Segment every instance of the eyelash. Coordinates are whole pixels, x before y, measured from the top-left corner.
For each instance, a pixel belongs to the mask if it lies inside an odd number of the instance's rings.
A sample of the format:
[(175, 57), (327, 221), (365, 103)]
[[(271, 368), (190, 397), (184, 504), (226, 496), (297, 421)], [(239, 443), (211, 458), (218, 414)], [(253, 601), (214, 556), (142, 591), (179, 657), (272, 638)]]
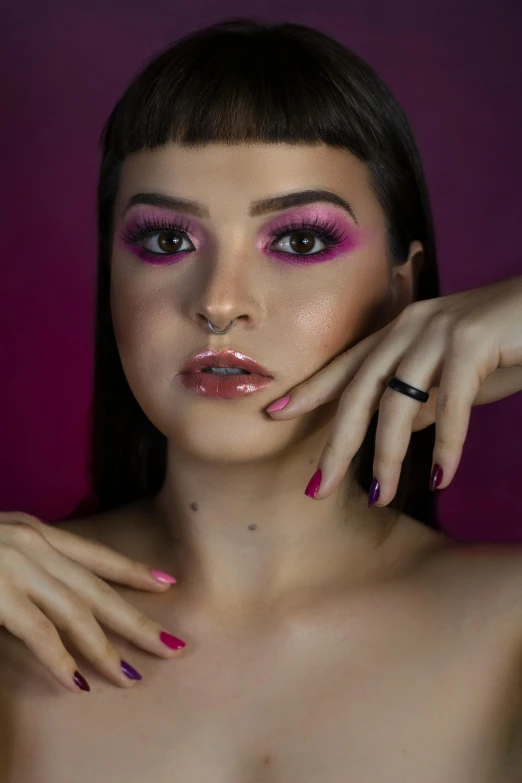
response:
[[(319, 252), (302, 254), (283, 251), (271, 251), (297, 259), (306, 258), (319, 258), (339, 245), (345, 237), (342, 231), (337, 227), (333, 221), (321, 222), (318, 218), (313, 222), (304, 218), (297, 221), (293, 220), (281, 226), (272, 235), (269, 246), (289, 234), (300, 231), (308, 231), (317, 235), (319, 239), (326, 243), (326, 247)], [(130, 245), (143, 245), (145, 241), (156, 234), (164, 232), (178, 232), (182, 234), (188, 234), (190, 229), (189, 223), (184, 220), (150, 218), (145, 215), (134, 229), (128, 228), (121, 234), (121, 238)], [(188, 251), (179, 251), (172, 253), (157, 253), (144, 248), (144, 255), (151, 258), (170, 257), (180, 255)]]

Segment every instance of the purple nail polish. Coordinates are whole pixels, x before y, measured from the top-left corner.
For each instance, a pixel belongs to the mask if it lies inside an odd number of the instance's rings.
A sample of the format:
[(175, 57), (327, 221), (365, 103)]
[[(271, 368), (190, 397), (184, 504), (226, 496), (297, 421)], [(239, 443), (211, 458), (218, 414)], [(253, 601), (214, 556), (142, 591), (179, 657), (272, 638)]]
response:
[(435, 463), (432, 468), (431, 476), (430, 481), (430, 490), (433, 491), (439, 486), (443, 479), (443, 471), (441, 466), (437, 463)]
[(142, 677), (137, 670), (133, 667), (127, 662), (121, 659), (121, 667), (122, 671), (129, 679), (136, 680), (142, 680)]
[(321, 482), (322, 474), (320, 469), (318, 468), (310, 480), (305, 490), (305, 495), (313, 499), (315, 496), (319, 488)]
[(374, 504), (379, 498), (380, 491), (379, 484), (378, 480), (374, 477), (369, 491), (368, 508), (374, 505)]

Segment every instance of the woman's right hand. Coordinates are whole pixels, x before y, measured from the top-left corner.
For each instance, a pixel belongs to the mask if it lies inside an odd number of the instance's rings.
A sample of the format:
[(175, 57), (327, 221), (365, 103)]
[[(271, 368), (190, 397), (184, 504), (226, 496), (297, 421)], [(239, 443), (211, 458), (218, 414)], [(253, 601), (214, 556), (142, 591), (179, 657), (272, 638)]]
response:
[[(176, 651), (161, 641), (160, 636), (168, 632), (121, 597), (103, 578), (139, 589), (164, 593), (169, 585), (156, 580), (145, 563), (131, 559), (102, 544), (42, 522), (34, 516), (21, 512), (0, 513), (0, 626), (22, 640), (63, 686), (75, 693), (91, 689), (75, 684), (86, 680), (81, 676), (75, 680), (78, 669), (76, 662), (66, 649), (57, 630), (65, 631), (81, 653), (103, 674), (118, 686), (129, 687), (137, 681), (124, 674), (119, 652), (107, 639), (97, 620), (145, 650), (165, 658), (177, 657)], [(184, 643), (178, 639), (180, 650)]]

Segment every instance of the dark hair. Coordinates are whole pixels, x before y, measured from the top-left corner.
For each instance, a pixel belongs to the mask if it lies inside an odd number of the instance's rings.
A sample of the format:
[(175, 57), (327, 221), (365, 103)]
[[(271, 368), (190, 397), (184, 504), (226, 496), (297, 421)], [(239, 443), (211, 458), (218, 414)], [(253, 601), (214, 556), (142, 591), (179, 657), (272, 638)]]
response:
[[(164, 482), (166, 463), (166, 437), (150, 422), (138, 404), (125, 378), (116, 344), (110, 308), (110, 268), (114, 204), (119, 185), (121, 163), (129, 153), (171, 142), (192, 146), (214, 143), (260, 143), (321, 144), (347, 149), (368, 165), (373, 186), (387, 219), (390, 263), (401, 264), (407, 260), (410, 241), (419, 240), (424, 246), (424, 264), (417, 280), (415, 300), (439, 296), (435, 241), (430, 204), (419, 153), (405, 114), (383, 82), (365, 62), (333, 38), (315, 29), (294, 23), (270, 24), (242, 17), (226, 20), (188, 34), (167, 47), (147, 63), (125, 91), (108, 118), (100, 138), (101, 162), (98, 189), (98, 275), (91, 471), (98, 512), (107, 510), (156, 493)], [(389, 506), (404, 511), (431, 528), (442, 530), (435, 517), (435, 494), (428, 489), (434, 439), (434, 425), (412, 435), (396, 496)], [(371, 479), (377, 412), (373, 417), (363, 444), (352, 463), (356, 480), (368, 492)]]

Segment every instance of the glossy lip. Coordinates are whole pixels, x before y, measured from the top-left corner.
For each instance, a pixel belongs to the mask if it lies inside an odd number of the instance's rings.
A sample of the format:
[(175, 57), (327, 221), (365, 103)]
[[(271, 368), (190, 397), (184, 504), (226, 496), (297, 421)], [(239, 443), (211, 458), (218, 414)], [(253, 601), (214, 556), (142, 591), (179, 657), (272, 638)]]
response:
[(251, 358), (240, 352), (230, 349), (217, 352), (210, 349), (206, 349), (192, 357), (186, 362), (180, 374), (182, 375), (201, 372), (205, 368), (213, 366), (216, 367), (236, 367), (245, 370), (254, 375), (269, 378), (274, 378), (266, 368)]

